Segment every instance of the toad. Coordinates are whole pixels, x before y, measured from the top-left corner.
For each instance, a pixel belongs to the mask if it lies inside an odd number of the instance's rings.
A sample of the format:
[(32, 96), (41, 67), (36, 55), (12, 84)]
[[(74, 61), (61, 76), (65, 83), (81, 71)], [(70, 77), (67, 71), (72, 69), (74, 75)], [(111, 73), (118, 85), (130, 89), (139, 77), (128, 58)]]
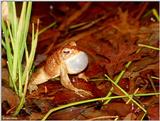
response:
[(77, 74), (81, 72), (87, 67), (88, 63), (88, 57), (86, 53), (78, 49), (76, 43), (74, 42), (70, 42), (69, 44), (56, 50), (52, 55), (48, 57), (44, 65), (37, 70), (37, 71), (33, 73), (30, 81), (28, 87), (30, 94), (33, 90), (37, 90), (38, 89), (37, 85), (41, 84), (48, 81), (48, 80), (59, 76), (60, 77), (60, 81), (61, 83), (64, 87), (69, 89), (75, 91), (75, 93), (81, 96), (92, 95), (91, 92), (81, 89), (74, 87), (68, 75), (69, 74)]

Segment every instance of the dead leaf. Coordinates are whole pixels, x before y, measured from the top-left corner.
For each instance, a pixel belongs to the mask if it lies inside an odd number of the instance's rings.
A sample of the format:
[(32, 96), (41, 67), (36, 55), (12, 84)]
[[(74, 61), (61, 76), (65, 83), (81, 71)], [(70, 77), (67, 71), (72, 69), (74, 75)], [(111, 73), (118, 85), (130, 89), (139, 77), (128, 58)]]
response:
[(136, 116), (137, 117), (134, 113), (130, 113), (126, 116), (125, 116), (123, 120), (136, 120)]
[(131, 105), (130, 104), (120, 103), (112, 102), (114, 103), (111, 103), (107, 104), (102, 107), (102, 110), (105, 111), (110, 115), (127, 116), (126, 115), (132, 112)]
[(19, 102), (20, 102), (19, 97), (14, 93), (16, 92), (14, 92), (9, 88), (2, 86), (2, 102), (5, 101), (7, 101), (10, 106), (10, 108), (16, 108), (14, 107), (18, 106)]
[(147, 111), (148, 111), (148, 116), (149, 120), (159, 120), (160, 118), (159, 105), (160, 104), (155, 104), (157, 105), (152, 105), (154, 106), (149, 107)]

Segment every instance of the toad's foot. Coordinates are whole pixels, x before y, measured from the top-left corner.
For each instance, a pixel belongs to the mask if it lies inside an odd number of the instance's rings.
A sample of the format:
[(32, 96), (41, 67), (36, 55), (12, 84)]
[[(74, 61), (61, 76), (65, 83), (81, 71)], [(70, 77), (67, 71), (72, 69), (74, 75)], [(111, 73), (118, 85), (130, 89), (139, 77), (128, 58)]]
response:
[(80, 89), (75, 87), (74, 86), (71, 82), (68, 76), (66, 66), (63, 62), (60, 67), (61, 67), (60, 70), (61, 84), (65, 87), (73, 91), (77, 94), (81, 96), (82, 97), (88, 96), (92, 96), (91, 92), (83, 90), (84, 89)]
[(79, 75), (78, 73), (78, 78), (85, 80), (87, 83), (89, 79), (85, 74), (86, 73), (80, 73)]

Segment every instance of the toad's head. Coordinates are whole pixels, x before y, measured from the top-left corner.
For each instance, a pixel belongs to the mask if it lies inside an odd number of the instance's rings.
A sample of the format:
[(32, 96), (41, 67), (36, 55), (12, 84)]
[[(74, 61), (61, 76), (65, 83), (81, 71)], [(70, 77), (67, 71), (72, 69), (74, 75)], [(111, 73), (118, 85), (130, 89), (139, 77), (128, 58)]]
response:
[(88, 63), (88, 58), (87, 54), (83, 51), (78, 49), (76, 44), (75, 42), (71, 42), (60, 50), (61, 55), (60, 56), (62, 61), (66, 64), (67, 70), (69, 74), (75, 74), (79, 73), (85, 69), (87, 67)]

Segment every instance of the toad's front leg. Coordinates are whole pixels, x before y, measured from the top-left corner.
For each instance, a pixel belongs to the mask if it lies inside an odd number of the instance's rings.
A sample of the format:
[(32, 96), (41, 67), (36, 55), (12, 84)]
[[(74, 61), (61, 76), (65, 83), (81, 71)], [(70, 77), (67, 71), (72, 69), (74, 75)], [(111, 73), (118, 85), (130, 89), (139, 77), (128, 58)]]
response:
[(62, 62), (60, 66), (60, 72), (61, 84), (65, 87), (71, 90), (76, 91), (74, 92), (82, 97), (87, 96), (92, 96), (92, 93), (88, 91), (74, 87), (70, 80), (68, 75), (67, 70), (65, 63)]

